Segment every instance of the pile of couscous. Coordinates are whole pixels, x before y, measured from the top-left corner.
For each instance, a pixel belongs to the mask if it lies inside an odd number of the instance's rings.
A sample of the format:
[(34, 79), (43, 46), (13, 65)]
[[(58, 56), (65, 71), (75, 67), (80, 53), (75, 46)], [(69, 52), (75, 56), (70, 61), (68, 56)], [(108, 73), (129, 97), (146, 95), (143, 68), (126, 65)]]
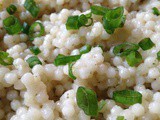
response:
[(160, 120), (160, 29), (160, 1), (156, 0), (0, 0), (0, 119), (3, 120)]

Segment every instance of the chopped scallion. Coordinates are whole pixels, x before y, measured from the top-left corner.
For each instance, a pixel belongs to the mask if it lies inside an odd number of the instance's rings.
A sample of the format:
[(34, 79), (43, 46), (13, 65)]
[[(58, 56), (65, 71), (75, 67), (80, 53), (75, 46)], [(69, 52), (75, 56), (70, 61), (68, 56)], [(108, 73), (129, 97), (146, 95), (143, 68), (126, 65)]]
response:
[(42, 52), (40, 50), (37, 46), (33, 46), (29, 48), (32, 53), (36, 55), (37, 55)]
[(141, 63), (143, 59), (142, 58), (141, 54), (137, 51), (133, 51), (131, 52), (126, 56), (126, 60), (129, 66), (130, 65), (132, 67), (133, 67)]
[(29, 64), (30, 68), (32, 68), (36, 65), (38, 64), (42, 65), (42, 63), (37, 56), (33, 56), (29, 58), (25, 61)]
[(125, 105), (132, 105), (138, 103), (142, 103), (142, 94), (136, 91), (130, 90), (123, 90), (121, 91), (117, 91), (113, 92), (113, 100), (114, 100), (119, 103), (121, 103)]
[(153, 14), (154, 14), (158, 16), (160, 15), (160, 10), (159, 12), (158, 8), (154, 7), (151, 9), (153, 10)]
[(24, 22), (23, 25), (23, 27), (22, 32), (28, 35), (29, 33), (30, 25), (29, 27), (28, 23)]
[(85, 15), (83, 14), (79, 16), (77, 14), (76, 16), (72, 16), (68, 17), (68, 19), (66, 25), (67, 30), (76, 30), (83, 26), (87, 27), (92, 25), (93, 23), (93, 19), (91, 17), (91, 13)]
[(83, 110), (85, 114), (93, 117), (97, 117), (98, 115), (98, 102), (96, 93), (92, 90), (84, 87), (79, 87), (76, 94), (77, 105)]
[(100, 112), (106, 104), (106, 101), (105, 100), (101, 100), (98, 104), (98, 111)]
[(80, 26), (78, 20), (78, 15), (76, 16), (72, 16), (68, 17), (68, 19), (66, 25), (67, 30), (71, 30), (71, 29), (75, 30), (80, 28)]
[(118, 116), (116, 120), (125, 120), (124, 116)]
[(4, 27), (8, 33), (9, 34), (11, 35), (20, 33), (22, 31), (22, 27), (19, 21), (16, 17), (12, 16), (9, 17), (3, 20), (3, 25)]
[(101, 16), (105, 15), (105, 14), (109, 9), (105, 7), (101, 6), (94, 5), (92, 6), (91, 7), (91, 13), (98, 15), (103, 15)]
[(24, 6), (26, 10), (28, 10), (34, 18), (37, 17), (40, 11), (40, 8), (37, 6), (35, 1), (33, 0), (25, 0)]
[(68, 63), (74, 62), (78, 60), (79, 58), (80, 60), (81, 55), (78, 55), (66, 56), (60, 54), (55, 58), (54, 63), (55, 66), (66, 65)]
[(14, 64), (13, 63), (13, 58), (8, 56), (10, 55), (6, 52), (0, 51), (0, 64), (6, 66)]
[(87, 24), (88, 18), (83, 14), (79, 16), (78, 17), (78, 21), (81, 25), (82, 26), (86, 24)]
[(131, 51), (137, 51), (139, 49), (139, 45), (138, 44), (130, 43), (126, 42), (126, 43), (121, 44), (114, 47), (113, 52), (116, 56), (122, 56), (120, 57), (128, 55)]
[(151, 49), (155, 44), (152, 42), (150, 38), (146, 38), (142, 40), (139, 42), (139, 45), (144, 51), (147, 50)]
[[(38, 22), (34, 22), (31, 26), (29, 30), (29, 37), (32, 42), (34, 39), (34, 38), (38, 37), (42, 37), (40, 36), (44, 35), (45, 30), (44, 29), (44, 25), (43, 27), (42, 23)], [(38, 25), (40, 27), (40, 31), (39, 32), (35, 31), (35, 30)]]
[(16, 6), (12, 4), (10, 6), (6, 8), (7, 12), (11, 15), (15, 13), (17, 10)]
[(160, 50), (157, 54), (157, 59), (160, 60)]
[(73, 63), (69, 63), (68, 67), (69, 73), (69, 77), (74, 80), (77, 78), (73, 75), (72, 69), (73, 64), (74, 65)]
[(80, 47), (80, 51), (79, 49), (81, 55), (87, 53), (91, 50), (91, 45), (86, 44), (86, 45), (81, 48)]
[(113, 34), (116, 28), (119, 28), (123, 27), (126, 19), (126, 16), (124, 14), (124, 7), (116, 7), (118, 8), (107, 10), (109, 11), (106, 11), (105, 15), (103, 17), (103, 23), (104, 29), (105, 29), (107, 33), (112, 34)]

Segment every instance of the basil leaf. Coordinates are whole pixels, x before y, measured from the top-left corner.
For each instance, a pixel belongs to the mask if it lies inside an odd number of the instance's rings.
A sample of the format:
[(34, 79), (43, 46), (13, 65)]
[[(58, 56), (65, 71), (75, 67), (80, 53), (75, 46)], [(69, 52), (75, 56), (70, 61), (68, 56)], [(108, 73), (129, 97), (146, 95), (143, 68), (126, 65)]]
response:
[(132, 105), (138, 103), (142, 103), (142, 94), (136, 91), (130, 90), (124, 90), (120, 91), (114, 91), (113, 94), (113, 100), (115, 100), (117, 102), (121, 103), (125, 105)]
[(83, 110), (85, 114), (90, 116), (95, 117), (98, 115), (98, 102), (96, 94), (93, 90), (83, 87), (79, 87), (76, 94), (77, 103), (79, 107)]

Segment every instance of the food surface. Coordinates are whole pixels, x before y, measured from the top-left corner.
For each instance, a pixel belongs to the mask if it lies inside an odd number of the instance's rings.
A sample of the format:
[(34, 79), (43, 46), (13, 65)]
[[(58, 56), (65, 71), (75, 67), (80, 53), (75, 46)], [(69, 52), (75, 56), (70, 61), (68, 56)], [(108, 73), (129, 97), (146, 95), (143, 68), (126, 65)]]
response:
[(160, 30), (160, 1), (156, 0), (0, 0), (0, 120), (160, 120)]

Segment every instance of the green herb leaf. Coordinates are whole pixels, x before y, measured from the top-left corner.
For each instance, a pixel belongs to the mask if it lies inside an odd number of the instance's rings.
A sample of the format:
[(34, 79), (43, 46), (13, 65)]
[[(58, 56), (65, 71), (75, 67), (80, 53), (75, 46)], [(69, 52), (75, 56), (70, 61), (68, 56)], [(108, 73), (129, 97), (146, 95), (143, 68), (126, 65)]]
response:
[(10, 55), (6, 52), (0, 51), (0, 64), (5, 66), (12, 65), (13, 64), (13, 60), (15, 60), (11, 57), (8, 56)]
[(80, 60), (81, 55), (65, 56), (60, 54), (55, 58), (54, 63), (55, 66), (66, 65), (68, 63), (74, 62), (78, 60), (79, 58)]
[(87, 14), (84, 15), (88, 18), (91, 18), (92, 17), (92, 13), (91, 12)]
[(29, 48), (32, 53), (36, 55), (37, 55), (42, 52), (40, 50), (37, 46), (33, 46)]
[(82, 24), (79, 26), (84, 26), (86, 23), (87, 25), (88, 19), (83, 13), (82, 15), (78, 16), (78, 20), (79, 24)]
[(121, 44), (114, 47), (113, 52), (116, 56), (122, 56), (120, 57), (124, 56), (128, 56), (126, 55), (130, 54), (131, 51), (137, 51), (139, 49), (139, 45), (138, 44), (130, 43), (126, 42), (126, 43)]
[(92, 46), (87, 44), (81, 48), (80, 47), (80, 51), (79, 49), (81, 55), (84, 54), (88, 53), (89, 51), (90, 53), (91, 47)]
[(118, 7), (115, 9), (111, 9), (107, 11), (103, 17), (103, 23), (104, 29), (105, 29), (107, 33), (112, 34), (114, 33), (115, 29), (123, 27), (126, 19), (126, 16), (122, 14), (124, 14), (124, 7)]
[(32, 68), (36, 65), (38, 64), (42, 65), (42, 63), (37, 56), (33, 56), (29, 58), (25, 61), (29, 64), (30, 68)]
[(37, 6), (35, 1), (33, 0), (26, 0), (24, 4), (25, 9), (29, 11), (31, 13), (32, 17), (35, 17), (33, 18), (37, 17), (40, 11), (40, 8)]
[(153, 14), (159, 16), (160, 14), (160, 10), (159, 12), (158, 8), (154, 7), (151, 9), (153, 10)]
[(22, 31), (22, 27), (19, 21), (16, 17), (12, 16), (9, 16), (9, 17), (3, 20), (3, 25), (5, 29), (8, 33), (9, 34), (11, 35), (20, 33)]
[(10, 6), (6, 8), (7, 12), (11, 15), (15, 13), (17, 10), (16, 6), (12, 4)]
[(136, 91), (130, 90), (123, 90), (121, 91), (117, 91), (113, 92), (113, 100), (114, 100), (119, 103), (121, 103), (125, 105), (132, 105), (138, 103), (142, 103), (142, 94)]
[(118, 116), (116, 120), (125, 120), (124, 116)]
[(93, 90), (83, 87), (79, 87), (76, 94), (77, 103), (80, 109), (81, 108), (84, 112), (85, 114), (93, 117), (97, 117), (98, 113), (98, 103), (96, 94)]
[(160, 60), (160, 50), (157, 54), (157, 59)]
[(94, 5), (92, 6), (91, 7), (91, 13), (98, 15), (103, 15), (101, 16), (105, 15), (105, 14), (109, 9), (105, 7), (101, 6)]
[(28, 35), (29, 33), (30, 25), (29, 27), (28, 23), (24, 22), (23, 25), (22, 32)]
[(105, 100), (101, 100), (98, 105), (98, 111), (100, 112), (106, 104), (106, 101)]
[(73, 64), (74, 65), (73, 63), (69, 63), (68, 67), (69, 73), (69, 77), (74, 80), (77, 78), (73, 75), (72, 69)]
[[(34, 38), (38, 37), (42, 37), (40, 36), (44, 35), (45, 30), (44, 29), (44, 25), (43, 27), (42, 23), (38, 22), (34, 22), (31, 26), (29, 30), (29, 37), (32, 42), (34, 39)], [(40, 27), (40, 31), (38, 32), (35, 31), (35, 29), (38, 25)]]
[(68, 17), (68, 19), (66, 25), (67, 30), (76, 30), (83, 26), (87, 27), (92, 25), (93, 23), (93, 19), (91, 17), (91, 13), (90, 13), (86, 15), (83, 14), (79, 16), (78, 15), (74, 16), (72, 16)]
[(133, 51), (131, 52), (126, 56), (126, 60), (129, 66), (130, 65), (132, 67), (136, 66), (137, 65), (142, 62), (143, 59), (142, 58), (141, 54), (137, 51)]
[(155, 47), (155, 45), (151, 40), (150, 38), (146, 38), (142, 40), (139, 42), (139, 45), (144, 51), (147, 50), (151, 49), (154, 45)]
[(73, 30), (71, 29), (76, 30), (80, 28), (80, 27), (78, 19), (80, 17), (78, 15), (76, 16), (72, 16), (68, 17), (68, 19), (66, 25), (67, 30)]

